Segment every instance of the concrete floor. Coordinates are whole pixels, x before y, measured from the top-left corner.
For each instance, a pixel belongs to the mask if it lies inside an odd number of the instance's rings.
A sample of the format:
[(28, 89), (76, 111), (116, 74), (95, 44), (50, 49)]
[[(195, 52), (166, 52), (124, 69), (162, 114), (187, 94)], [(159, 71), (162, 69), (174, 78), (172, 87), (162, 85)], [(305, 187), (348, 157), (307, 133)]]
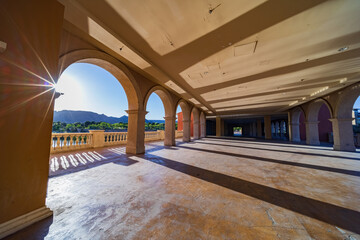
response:
[[(58, 170), (50, 170), (47, 204), (54, 212), (54, 216), (9, 237), (8, 239), (209, 239), (360, 239), (360, 153), (333, 152), (331, 148), (258, 141), (206, 138), (189, 143), (178, 142), (176, 147), (166, 148), (159, 142), (147, 143), (147, 154), (136, 156), (125, 155), (123, 146), (99, 149), (94, 154), (99, 160), (89, 153), (94, 159), (84, 164), (79, 161), (76, 167), (70, 160), (68, 169), (64, 170), (60, 161)], [(51, 156), (60, 159), (61, 154)]]

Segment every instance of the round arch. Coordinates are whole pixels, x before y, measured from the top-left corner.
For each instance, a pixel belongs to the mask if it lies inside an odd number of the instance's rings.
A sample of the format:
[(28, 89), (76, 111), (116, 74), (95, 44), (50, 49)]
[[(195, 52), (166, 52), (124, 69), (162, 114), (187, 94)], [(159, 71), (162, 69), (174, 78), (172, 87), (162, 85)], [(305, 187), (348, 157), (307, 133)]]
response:
[(314, 101), (310, 102), (307, 112), (306, 117), (308, 118), (306, 118), (308, 122), (314, 122), (318, 121), (318, 117), (320, 109), (323, 106), (321, 105), (326, 105), (328, 109), (330, 114), (330, 118), (334, 117), (333, 116), (333, 111), (331, 107), (328, 102), (321, 98), (319, 98)]
[(175, 113), (173, 106), (174, 105), (173, 102), (172, 98), (170, 94), (166, 89), (159, 85), (152, 87), (147, 93), (144, 99), (143, 107), (146, 111), (147, 103), (149, 98), (152, 93), (156, 93), (160, 98), (161, 99), (164, 106), (165, 112), (165, 117), (173, 117)]
[(291, 111), (291, 123), (294, 124), (299, 124), (300, 122), (300, 117), (301, 113), (303, 114), (306, 119), (306, 115), (304, 110), (300, 107), (297, 107), (295, 108)]
[(306, 115), (304, 111), (301, 107), (295, 107), (290, 113), (291, 118), (289, 119), (291, 120), (289, 126), (289, 136), (291, 141), (296, 142), (300, 142), (301, 140), (300, 121), (300, 117), (302, 113), (306, 119)]
[(182, 123), (183, 121), (183, 141), (186, 142), (190, 142), (190, 130), (191, 112), (191, 108), (190, 106), (184, 99), (180, 98), (175, 105), (174, 110), (175, 113), (178, 106), (179, 104), (182, 111), (183, 118)]
[(359, 97), (360, 93), (360, 83), (357, 83), (357, 84), (350, 86), (344, 90), (340, 92), (339, 97), (335, 105), (334, 113), (334, 117), (340, 119), (351, 119), (352, 117), (352, 109), (355, 102), (358, 97)]
[(88, 63), (96, 65), (106, 70), (112, 74), (120, 83), (124, 89), (127, 96), (128, 102), (128, 110), (137, 110), (141, 107), (140, 104), (142, 98), (141, 96), (140, 89), (136, 81), (128, 68), (120, 62), (111, 56), (103, 52), (95, 50), (78, 50), (67, 53), (60, 57), (58, 66), (59, 72), (58, 76), (60, 76), (65, 69), (69, 66), (74, 63)]

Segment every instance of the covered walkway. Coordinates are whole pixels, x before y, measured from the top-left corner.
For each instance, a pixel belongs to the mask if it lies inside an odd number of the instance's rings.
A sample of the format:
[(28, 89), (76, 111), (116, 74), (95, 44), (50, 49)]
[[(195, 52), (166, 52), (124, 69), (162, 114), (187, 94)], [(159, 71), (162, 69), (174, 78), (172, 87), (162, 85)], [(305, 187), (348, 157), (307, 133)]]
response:
[(219, 138), (206, 138), (189, 143), (177, 142), (176, 146), (167, 147), (161, 142), (146, 143), (147, 152), (142, 155), (130, 155), (122, 154), (122, 147), (114, 147), (95, 149), (100, 161), (94, 157), (94, 163), (88, 162), (88, 167), (78, 170), (71, 168), (57, 176), (50, 177), (47, 198), (47, 206), (53, 210), (54, 215), (7, 238), (11, 239), (44, 236), (48, 239), (55, 239), (60, 237), (64, 239), (360, 239), (360, 208), (359, 204), (360, 192), (360, 159), (359, 152), (336, 152), (330, 147), (250, 140), (238, 140)]

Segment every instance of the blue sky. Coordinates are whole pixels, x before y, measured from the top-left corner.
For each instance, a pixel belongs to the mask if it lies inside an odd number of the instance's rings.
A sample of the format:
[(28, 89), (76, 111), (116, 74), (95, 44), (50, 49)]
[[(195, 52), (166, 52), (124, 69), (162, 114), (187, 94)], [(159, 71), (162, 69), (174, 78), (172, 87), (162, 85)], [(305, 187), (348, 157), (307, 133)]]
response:
[[(55, 100), (55, 110), (79, 110), (90, 111), (109, 116), (120, 117), (128, 114), (124, 111), (128, 109), (127, 97), (123, 88), (116, 78), (111, 74), (105, 70), (95, 65), (84, 63), (74, 63), (67, 68), (60, 77), (56, 88), (56, 90), (65, 94)], [(162, 100), (153, 92), (148, 101), (147, 108), (148, 114), (146, 115), (146, 119), (155, 120), (162, 120), (165, 115)], [(359, 97), (355, 103), (354, 108), (360, 108), (360, 99)], [(181, 111), (180, 105), (179, 107), (178, 105), (177, 112)]]
[[(128, 109), (128, 101), (124, 89), (115, 77), (105, 70), (95, 65), (84, 63), (76, 63), (69, 66), (60, 77), (56, 89), (59, 92), (65, 93), (55, 101), (55, 111), (66, 110), (79, 110), (90, 111), (109, 116), (120, 117), (128, 114), (124, 111)], [(147, 109), (148, 113), (145, 118), (152, 120), (162, 120), (165, 115), (162, 101), (154, 92), (148, 100)]]

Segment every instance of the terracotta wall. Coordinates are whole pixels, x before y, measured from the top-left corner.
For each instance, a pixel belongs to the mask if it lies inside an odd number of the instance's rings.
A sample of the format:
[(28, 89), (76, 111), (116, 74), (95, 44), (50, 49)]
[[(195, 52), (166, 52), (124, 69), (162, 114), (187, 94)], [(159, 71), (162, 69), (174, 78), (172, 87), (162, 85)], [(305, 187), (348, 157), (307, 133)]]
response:
[[(319, 138), (320, 142), (328, 142), (328, 133), (333, 131), (332, 130), (332, 123), (328, 120), (331, 116), (327, 106), (324, 103), (320, 108), (318, 117), (319, 125), (318, 124)], [(306, 141), (306, 130), (305, 121), (306, 121), (303, 113), (301, 113), (300, 118), (300, 137), (302, 141)]]
[[(176, 130), (182, 131), (183, 129), (183, 116), (182, 112), (178, 112), (180, 113), (177, 113), (178, 129)], [(193, 137), (193, 114), (191, 114), (190, 130), (190, 136)], [(201, 128), (199, 123), (200, 133), (201, 135)]]
[(52, 82), (51, 78), (57, 79), (57, 72), (64, 7), (55, 0), (2, 0), (0, 10), (0, 40), (7, 43), (7, 50), (0, 55), (0, 127), (2, 134), (0, 141), (1, 150), (0, 167), (0, 224), (44, 206), (46, 196), (49, 166), (50, 141), (52, 124), (53, 106), (52, 98), (54, 91), (44, 79)]

